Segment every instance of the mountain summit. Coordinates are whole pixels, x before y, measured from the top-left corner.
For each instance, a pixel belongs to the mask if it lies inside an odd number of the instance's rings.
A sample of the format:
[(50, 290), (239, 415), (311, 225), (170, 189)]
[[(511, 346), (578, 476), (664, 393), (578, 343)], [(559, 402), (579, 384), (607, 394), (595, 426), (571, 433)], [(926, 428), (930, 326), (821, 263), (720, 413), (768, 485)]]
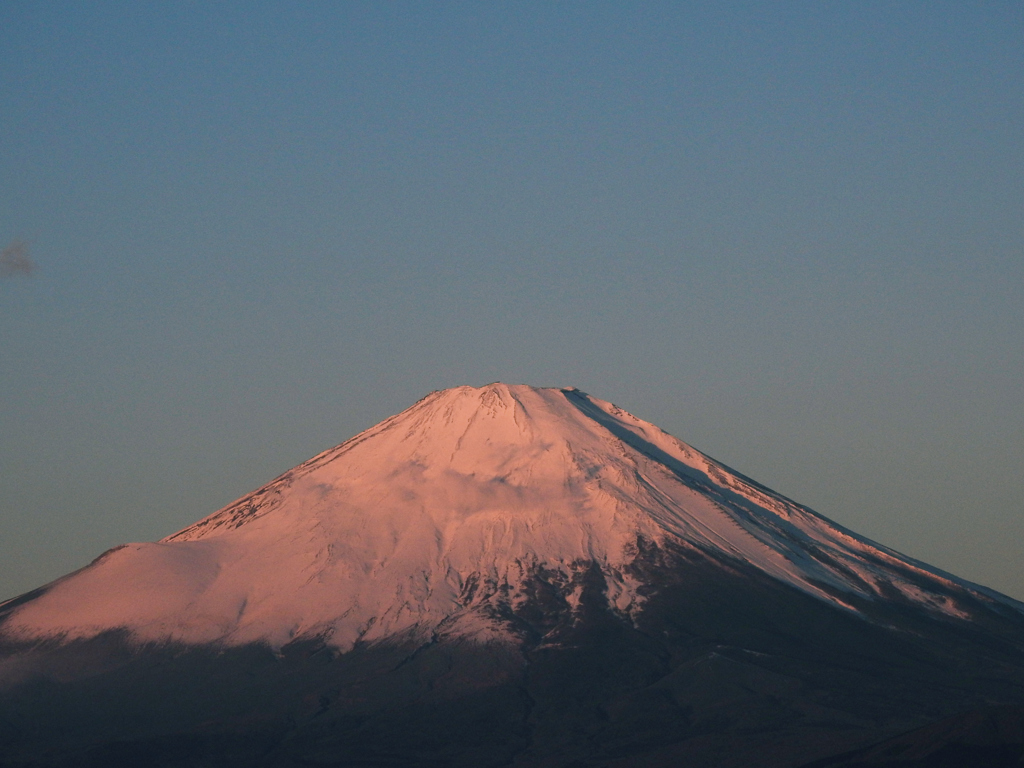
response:
[[(441, 390), (161, 542), (115, 547), (91, 565), (0, 607), (0, 690), (18, 691), (7, 725), (18, 732), (18, 713), (50, 717), (54, 690), (108, 702), (107, 715), (75, 713), (81, 726), (52, 764), (67, 765), (125, 739), (148, 760), (167, 760), (160, 732), (217, 734), (210, 764), (301, 765), (567, 765), (582, 754), (603, 766), (616, 755), (644, 755), (644, 766), (686, 758), (697, 765), (795, 765), (971, 706), (1018, 701), (1024, 688), (1024, 605), (878, 545), (757, 484), (626, 411), (578, 390), (498, 384)], [(161, 701), (150, 716), (123, 713), (127, 701)], [(14, 754), (40, 760), (33, 737), (24, 736)], [(767, 757), (762, 748), (780, 737), (797, 740)], [(484, 717), (490, 752), (480, 752), (478, 717)], [(176, 691), (179, 708), (165, 713), (167, 690)], [(226, 675), (212, 700), (206, 687), (217, 674)], [(245, 750), (230, 739), (243, 722)], [(265, 741), (265, 755), (244, 751)]]
[(898, 600), (951, 616), (965, 617), (979, 605), (1017, 606), (1014, 601), (911, 560), (856, 535), (741, 476), (645, 421), (576, 389), (545, 389), (496, 383), (480, 388), (463, 387), (432, 393), (407, 410), (303, 464), (229, 506), (158, 543), (126, 545), (109, 552), (13, 612), (4, 628), (19, 636), (82, 638), (123, 627), (139, 640), (242, 643), (264, 640), (276, 648), (301, 637), (322, 637), (342, 649), (406, 632), (455, 632), (488, 639), (508, 633), (501, 615), (527, 599), (531, 577), (540, 573), (557, 583), (570, 603), (579, 597), (580, 575), (592, 568), (601, 574), (610, 606), (625, 617), (638, 612), (649, 589), (635, 563), (641, 552), (672, 545), (717, 559), (724, 569), (744, 565), (847, 611), (858, 611), (857, 601)]

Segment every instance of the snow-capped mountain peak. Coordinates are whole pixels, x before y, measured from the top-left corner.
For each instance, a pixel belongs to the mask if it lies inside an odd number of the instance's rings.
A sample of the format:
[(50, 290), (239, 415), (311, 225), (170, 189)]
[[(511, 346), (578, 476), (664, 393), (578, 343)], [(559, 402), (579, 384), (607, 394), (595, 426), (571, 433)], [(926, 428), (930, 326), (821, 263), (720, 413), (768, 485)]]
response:
[(342, 649), (407, 633), (451, 633), (483, 640), (514, 637), (501, 616), (531, 598), (537, 578), (552, 586), (570, 608), (578, 598), (585, 573), (600, 572), (609, 605), (626, 620), (642, 609), (645, 594), (659, 587), (637, 563), (655, 551), (689, 551), (729, 568), (752, 569), (849, 612), (867, 600), (900, 600), (938, 615), (967, 616), (960, 597), (1020, 609), (1014, 601), (911, 560), (841, 528), (812, 511), (755, 484), (647, 422), (578, 390), (494, 384), (479, 388), (462, 387), (432, 393), (403, 412), (308, 461), (238, 501), (158, 543), (130, 544), (110, 551), (88, 567), (51, 584), (40, 596), (8, 608), (3, 630), (16, 637), (87, 637), (112, 628), (126, 628), (136, 639), (237, 644), (261, 640), (277, 647), (299, 637), (317, 636)]

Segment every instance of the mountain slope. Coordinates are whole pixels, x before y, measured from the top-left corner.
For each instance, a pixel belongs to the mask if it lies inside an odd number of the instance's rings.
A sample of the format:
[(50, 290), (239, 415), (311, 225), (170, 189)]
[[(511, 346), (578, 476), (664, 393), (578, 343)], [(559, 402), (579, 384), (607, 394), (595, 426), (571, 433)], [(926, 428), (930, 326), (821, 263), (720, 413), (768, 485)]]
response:
[(495, 385), (437, 393), (161, 542), (122, 546), (75, 573), (0, 607), (0, 766), (373, 766), (416, 767), (693, 766), (787, 768), (856, 750), (957, 712), (1024, 701), (1024, 605), (872, 543), (734, 472), (644, 421), (577, 390)]
[(851, 597), (903, 600), (937, 613), (966, 618), (979, 605), (1021, 608), (1014, 601), (911, 560), (860, 537), (742, 477), (653, 426), (579, 391), (498, 385), (435, 392), (415, 406), (302, 465), (219, 512), (156, 544), (131, 544), (113, 551), (10, 613), (4, 630), (17, 637), (54, 636), (82, 638), (123, 626), (138, 639), (241, 643), (264, 640), (278, 647), (300, 636), (328, 636), (339, 649), (408, 631), (432, 632), (438, 626), (487, 638), (504, 630), (479, 609), (524, 599), (524, 580), (534, 570), (557, 572), (569, 584), (582, 564), (596, 563), (607, 580), (610, 603), (630, 615), (642, 604), (641, 586), (629, 569), (641, 541), (659, 547), (670, 541), (755, 567), (775, 579), (851, 611)]

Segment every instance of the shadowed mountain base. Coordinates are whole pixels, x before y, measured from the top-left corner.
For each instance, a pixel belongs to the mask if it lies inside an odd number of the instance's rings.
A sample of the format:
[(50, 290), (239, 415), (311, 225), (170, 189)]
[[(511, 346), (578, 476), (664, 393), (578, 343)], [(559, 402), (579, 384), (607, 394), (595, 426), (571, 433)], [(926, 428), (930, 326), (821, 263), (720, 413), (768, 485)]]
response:
[(985, 707), (957, 715), (898, 736), (867, 748), (808, 764), (805, 768), (1016, 768), (1024, 765), (1024, 706)]
[(315, 639), (292, 643), (276, 654), (259, 645), (236, 648), (153, 646), (134, 648), (114, 632), (87, 642), (7, 650), (0, 674), (0, 765), (20, 768), (258, 766), (268, 768), (335, 766), (374, 768), (653, 768), (675, 766), (788, 768), (846, 752), (845, 762), (817, 762), (814, 766), (944, 766), (964, 763), (884, 762), (875, 751), (850, 752), (951, 714), (995, 703), (1024, 702), (1024, 618), (991, 614), (985, 626), (932, 617), (890, 603), (858, 606), (873, 619), (867, 621), (763, 576), (680, 547), (645, 551), (633, 567), (657, 570), (660, 586), (633, 620), (610, 608), (601, 571), (580, 565), (580, 602), (574, 609), (540, 571), (531, 579), (531, 599), (494, 617), (513, 629), (520, 642), (480, 644), (456, 637), (362, 645), (342, 655)]

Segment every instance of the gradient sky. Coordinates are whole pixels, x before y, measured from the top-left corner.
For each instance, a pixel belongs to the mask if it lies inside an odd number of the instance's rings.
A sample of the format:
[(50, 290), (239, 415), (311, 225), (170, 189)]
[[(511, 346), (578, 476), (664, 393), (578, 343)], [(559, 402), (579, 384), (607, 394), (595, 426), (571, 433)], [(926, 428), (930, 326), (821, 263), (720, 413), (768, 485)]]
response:
[(0, 1), (0, 442), (0, 598), (13, 596), (83, 565), (112, 545), (166, 536), (440, 387), (496, 381), (579, 387), (660, 425), (704, 452), (862, 534), (1024, 600), (1024, 92), (1024, 5), (1018, 2), (788, 3), (35, 3)]

